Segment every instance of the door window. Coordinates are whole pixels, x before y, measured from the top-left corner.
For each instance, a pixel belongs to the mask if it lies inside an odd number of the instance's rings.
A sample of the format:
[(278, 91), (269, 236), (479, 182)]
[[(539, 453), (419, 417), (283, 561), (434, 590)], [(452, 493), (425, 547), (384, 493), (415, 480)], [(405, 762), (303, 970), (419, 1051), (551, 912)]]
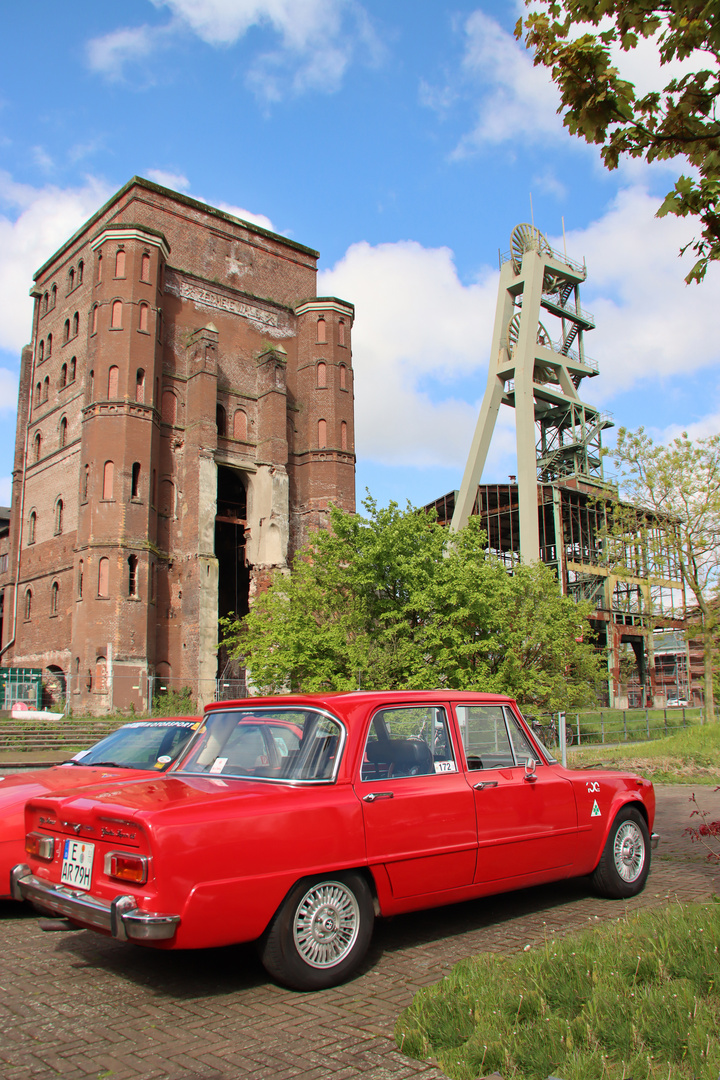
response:
[(362, 781), (369, 781), (458, 771), (448, 728), (446, 711), (444, 707), (426, 706), (384, 709), (375, 714), (369, 732), (364, 755), (361, 776)]

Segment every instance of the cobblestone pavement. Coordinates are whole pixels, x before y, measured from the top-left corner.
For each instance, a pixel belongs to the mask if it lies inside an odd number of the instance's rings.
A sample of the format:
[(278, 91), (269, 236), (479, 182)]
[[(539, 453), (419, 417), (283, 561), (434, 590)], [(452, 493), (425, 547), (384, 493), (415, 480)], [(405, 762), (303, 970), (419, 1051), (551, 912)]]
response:
[[(657, 829), (663, 837), (645, 892), (628, 903), (597, 899), (580, 881), (539, 888), (378, 923), (371, 951), (361, 975), (347, 985), (317, 994), (294, 993), (271, 984), (249, 946), (194, 953), (161, 952), (123, 945), (88, 932), (40, 933), (34, 915), (11, 903), (0, 906), (0, 1076), (5, 1080), (44, 1080), (48, 1078), (111, 1080), (348, 1080), (361, 1076), (377, 1080), (442, 1080), (443, 1076), (431, 1063), (411, 1061), (398, 1053), (392, 1037), (395, 1019), (419, 987), (439, 980), (458, 959), (480, 951), (513, 952), (552, 935), (615, 918), (630, 911), (675, 901), (703, 899), (720, 891), (720, 875), (681, 834), (688, 821), (690, 787), (659, 787)], [(720, 795), (705, 787), (702, 800), (720, 818)]]

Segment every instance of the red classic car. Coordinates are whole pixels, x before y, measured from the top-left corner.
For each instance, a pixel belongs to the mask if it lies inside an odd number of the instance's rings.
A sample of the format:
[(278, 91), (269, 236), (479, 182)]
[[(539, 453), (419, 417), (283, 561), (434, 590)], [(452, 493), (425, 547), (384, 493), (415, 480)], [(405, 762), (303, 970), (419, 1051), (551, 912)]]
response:
[(25, 855), (25, 804), (29, 798), (47, 793), (64, 792), (105, 782), (137, 777), (139, 771), (153, 775), (164, 771), (177, 759), (200, 724), (200, 717), (177, 717), (154, 720), (138, 720), (124, 725), (89, 749), (80, 752), (63, 764), (38, 770), (13, 773), (0, 777), (0, 900), (10, 897), (10, 871)]
[(287, 696), (213, 705), (206, 710), (202, 730), (178, 766), (169, 774), (68, 795), (32, 799), (26, 809), (26, 861), (12, 870), (13, 893), (67, 919), (72, 927), (90, 927), (120, 939), (167, 948), (200, 948), (256, 940), (264, 967), (281, 982), (298, 989), (319, 989), (339, 983), (357, 968), (368, 946), (375, 915), (387, 916), (590, 873), (595, 887), (607, 897), (628, 897), (642, 890), (649, 870), (655, 800), (651, 782), (628, 773), (565, 770), (532, 735), (511, 698), (477, 693), (399, 691)]

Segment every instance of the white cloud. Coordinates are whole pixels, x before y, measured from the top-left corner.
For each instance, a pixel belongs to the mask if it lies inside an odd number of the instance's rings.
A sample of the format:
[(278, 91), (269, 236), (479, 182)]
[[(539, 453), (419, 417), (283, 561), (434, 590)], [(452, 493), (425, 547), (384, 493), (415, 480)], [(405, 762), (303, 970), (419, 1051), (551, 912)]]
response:
[(111, 194), (111, 189), (102, 181), (88, 176), (83, 187), (63, 189), (50, 185), (40, 188), (15, 183), (7, 173), (0, 172), (0, 204), (7, 212), (0, 215), (0, 347), (17, 353), (30, 340), (32, 327), (32, 301), (28, 294), (33, 274)]
[[(319, 294), (347, 297), (356, 305), (357, 318), (353, 335), (353, 362), (355, 374), (357, 452), (366, 459), (395, 464), (464, 466), (479, 405), (453, 393), (453, 384), (484, 369), (492, 324), (497, 288), (497, 273), (487, 269), (476, 282), (465, 286), (458, 277), (449, 248), (428, 249), (413, 241), (372, 246), (364, 242), (352, 245), (342, 260), (319, 276)], [(447, 391), (422, 389), (429, 378), (439, 388), (446, 384)]]
[(157, 169), (149, 169), (146, 174), (147, 178), (158, 184), (180, 192), (189, 192), (190, 182), (183, 174)]
[(87, 43), (90, 68), (112, 80), (120, 79), (128, 64), (147, 58), (159, 48), (168, 46), (183, 33), (192, 33), (213, 48), (232, 47), (253, 28), (267, 29), (279, 39), (279, 47), (258, 55), (247, 71), (247, 83), (256, 94), (268, 101), (277, 100), (287, 92), (302, 93), (311, 90), (331, 92), (337, 89), (357, 47), (362, 45), (372, 58), (379, 54), (380, 48), (365, 11), (356, 0), (150, 0), (156, 8), (169, 10), (172, 19), (165, 25), (119, 29)]
[[(660, 219), (654, 217), (659, 201), (640, 186), (622, 190), (604, 215), (584, 229), (567, 231), (567, 249), (570, 257), (586, 257), (589, 278), (583, 288), (583, 303), (593, 312), (598, 327), (586, 336), (586, 350), (600, 363), (600, 376), (587, 386), (599, 399), (608, 400), (614, 393), (630, 388), (645, 379), (673, 376), (707, 367), (720, 361), (720, 268), (712, 266), (703, 285), (685, 286), (684, 277), (692, 265), (692, 258), (678, 259), (679, 248), (693, 236), (693, 223), (670, 216)], [(550, 238), (551, 244), (562, 251), (562, 238)]]

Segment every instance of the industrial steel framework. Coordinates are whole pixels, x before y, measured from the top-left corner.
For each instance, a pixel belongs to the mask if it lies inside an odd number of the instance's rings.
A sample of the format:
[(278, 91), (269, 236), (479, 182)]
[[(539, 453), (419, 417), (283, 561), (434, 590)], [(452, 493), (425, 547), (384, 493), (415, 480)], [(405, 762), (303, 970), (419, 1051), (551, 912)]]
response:
[[(500, 256), (500, 279), (487, 386), (460, 490), (433, 503), (439, 517), (456, 530), (464, 526), (472, 513), (483, 518), (490, 551), (509, 565), (540, 560), (554, 567), (563, 593), (592, 603), (597, 642), (607, 648), (609, 704), (627, 705), (627, 687), (621, 674), (623, 654), (633, 650), (644, 705), (663, 695), (656, 685), (653, 640), (659, 630), (682, 630), (685, 598), (681, 576), (668, 535), (675, 523), (619, 500), (616, 489), (603, 478), (602, 432), (613, 424), (609, 417), (579, 398), (582, 380), (598, 375), (598, 366), (585, 352), (584, 334), (595, 326), (593, 316), (581, 307), (580, 286), (587, 277), (586, 267), (553, 250), (534, 225), (522, 224), (513, 229), (510, 252)], [(482, 473), (501, 404), (515, 409), (518, 483), (481, 485)]]

